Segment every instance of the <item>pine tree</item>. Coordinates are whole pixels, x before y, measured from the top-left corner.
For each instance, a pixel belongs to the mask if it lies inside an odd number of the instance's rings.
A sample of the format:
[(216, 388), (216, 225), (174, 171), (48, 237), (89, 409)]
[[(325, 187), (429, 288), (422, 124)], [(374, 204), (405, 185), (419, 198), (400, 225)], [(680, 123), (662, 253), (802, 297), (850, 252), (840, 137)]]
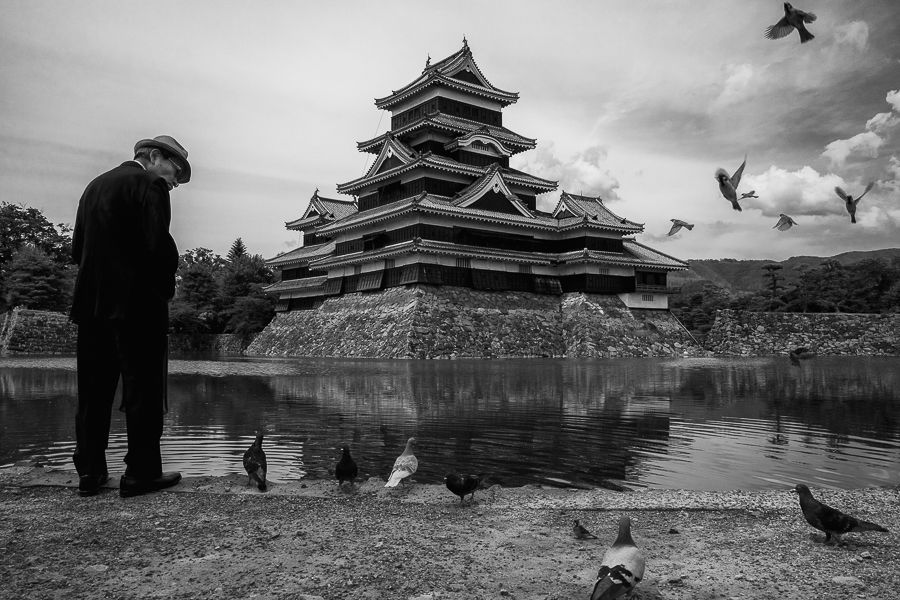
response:
[(242, 240), (239, 236), (233, 243), (227, 255), (227, 260), (232, 263), (242, 258), (247, 256), (247, 249)]

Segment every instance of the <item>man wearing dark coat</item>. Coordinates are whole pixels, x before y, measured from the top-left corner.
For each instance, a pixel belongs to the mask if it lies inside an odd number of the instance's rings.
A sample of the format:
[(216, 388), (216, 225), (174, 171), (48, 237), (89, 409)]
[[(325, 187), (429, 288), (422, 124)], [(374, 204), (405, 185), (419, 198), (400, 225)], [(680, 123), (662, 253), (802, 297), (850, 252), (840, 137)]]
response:
[(166, 403), (168, 301), (174, 296), (178, 251), (169, 230), (171, 215), (169, 191), (190, 180), (191, 172), (187, 151), (171, 136), (159, 136), (136, 143), (134, 158), (93, 179), (84, 191), (78, 206), (73, 238), (73, 258), (79, 266), (70, 318), (78, 325), (77, 344), (78, 407), (76, 417), (76, 448), (73, 458), (79, 477), (79, 496), (94, 496), (109, 478), (106, 458), (112, 407), (118, 383), (122, 379), (121, 411), (125, 412), (128, 443), (126, 469), (119, 483), (120, 495), (126, 498), (176, 485), (182, 476), (178, 472), (163, 473), (160, 447)]

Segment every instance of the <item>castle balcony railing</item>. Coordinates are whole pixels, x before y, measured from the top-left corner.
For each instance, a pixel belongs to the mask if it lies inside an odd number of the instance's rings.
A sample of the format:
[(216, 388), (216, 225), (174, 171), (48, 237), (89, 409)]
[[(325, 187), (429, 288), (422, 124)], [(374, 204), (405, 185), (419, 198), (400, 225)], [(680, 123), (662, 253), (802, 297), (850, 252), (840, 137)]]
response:
[(681, 287), (677, 287), (664, 285), (653, 285), (651, 284), (635, 283), (635, 292), (651, 292), (673, 294), (681, 293)]

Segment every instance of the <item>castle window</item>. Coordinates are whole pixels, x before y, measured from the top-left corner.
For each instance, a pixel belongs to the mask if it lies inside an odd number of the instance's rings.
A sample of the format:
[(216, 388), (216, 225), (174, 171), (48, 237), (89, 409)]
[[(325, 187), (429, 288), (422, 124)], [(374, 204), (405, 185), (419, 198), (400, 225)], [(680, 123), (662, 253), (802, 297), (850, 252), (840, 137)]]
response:
[(456, 261), (456, 266), (459, 268), (471, 268), (471, 262), (470, 258), (457, 258)]
[(652, 302), (654, 299), (654, 295), (650, 294), (643, 294), (642, 297), (642, 301), (647, 302)]
[(526, 264), (520, 264), (519, 267), (519, 273), (528, 273), (528, 274), (532, 273), (532, 265)]
[(385, 259), (384, 264), (384, 268), (387, 269), (395, 268), (395, 259), (391, 258), (392, 259)]
[(362, 265), (354, 265), (354, 275), (358, 275), (361, 273), (362, 269)]
[(608, 275), (610, 274), (610, 270), (609, 268), (601, 267), (599, 269), (599, 274), (604, 275)]

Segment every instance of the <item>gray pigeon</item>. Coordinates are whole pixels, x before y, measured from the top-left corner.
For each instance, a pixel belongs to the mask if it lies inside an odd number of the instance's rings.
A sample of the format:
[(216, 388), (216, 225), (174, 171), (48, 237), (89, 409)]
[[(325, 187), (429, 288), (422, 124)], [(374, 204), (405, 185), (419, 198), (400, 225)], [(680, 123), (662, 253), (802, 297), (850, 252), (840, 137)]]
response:
[(740, 200), (741, 200), (749, 198), (758, 198), (760, 197), (755, 194), (755, 190), (751, 190), (750, 192), (744, 192), (739, 199)]
[(405, 479), (415, 473), (417, 469), (418, 463), (413, 451), (417, 441), (415, 438), (409, 438), (405, 448), (401, 455), (396, 459), (391, 473), (385, 487), (395, 487)]
[(804, 23), (813, 23), (817, 18), (815, 14), (802, 11), (798, 9), (794, 9), (790, 3), (785, 2), (784, 5), (785, 16), (774, 25), (767, 28), (765, 37), (769, 39), (779, 39), (788, 35), (796, 28), (800, 36), (801, 43), (806, 43), (816, 37), (806, 29)]
[(840, 198), (844, 200), (847, 212), (851, 215), (851, 223), (856, 223), (856, 216), (857, 206), (862, 197), (871, 190), (874, 185), (874, 182), (870, 182), (865, 189), (865, 191), (858, 197), (854, 199), (853, 196), (847, 194), (839, 187), (835, 187), (835, 191)]
[(743, 163), (730, 178), (726, 170), (720, 168), (716, 170), (715, 178), (719, 183), (719, 189), (725, 199), (731, 202), (733, 209), (737, 211), (743, 211), (739, 204), (736, 191), (739, 185), (746, 162), (746, 155)]
[(619, 519), (619, 530), (617, 538), (611, 547), (604, 554), (598, 574), (598, 578), (589, 600), (610, 600), (632, 594), (637, 584), (642, 580), (645, 568), (645, 559), (640, 550), (636, 546), (630, 531), (630, 517), (624, 516)]
[(672, 236), (683, 228), (687, 228), (689, 230), (693, 229), (694, 225), (678, 219), (669, 219), (673, 224), (670, 230), (667, 235)]
[(792, 226), (798, 224), (789, 216), (784, 214), (780, 214), (780, 219), (773, 228), (776, 228), (780, 231), (786, 231), (792, 227)]
[(840, 543), (840, 535), (850, 532), (865, 532), (869, 531), (888, 532), (887, 529), (877, 524), (857, 519), (822, 503), (815, 499), (806, 485), (799, 484), (792, 490), (798, 494), (801, 508), (805, 519), (810, 525), (826, 534), (825, 543), (828, 543), (833, 536), (838, 544)]
[(576, 539), (597, 539), (597, 537), (588, 531), (585, 527), (580, 524), (579, 520), (576, 519), (572, 528), (573, 534)]

